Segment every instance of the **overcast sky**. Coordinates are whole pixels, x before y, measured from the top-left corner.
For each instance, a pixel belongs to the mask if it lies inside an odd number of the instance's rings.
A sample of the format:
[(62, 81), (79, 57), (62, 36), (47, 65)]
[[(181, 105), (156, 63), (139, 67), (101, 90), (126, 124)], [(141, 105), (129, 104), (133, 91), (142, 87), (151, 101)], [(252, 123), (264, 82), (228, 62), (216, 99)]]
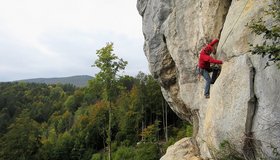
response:
[(0, 82), (9, 81), (22, 79), (35, 78), (62, 77), (76, 75), (89, 75), (94, 76), (98, 69), (90, 67), (96, 59), (96, 51), (106, 45), (106, 42), (114, 42), (114, 52), (118, 57), (128, 61), (125, 73), (134, 76), (140, 71), (148, 73), (148, 65), (143, 50), (143, 41), (141, 16), (138, 13), (136, 7), (136, 0), (33, 0), (0, 0)]

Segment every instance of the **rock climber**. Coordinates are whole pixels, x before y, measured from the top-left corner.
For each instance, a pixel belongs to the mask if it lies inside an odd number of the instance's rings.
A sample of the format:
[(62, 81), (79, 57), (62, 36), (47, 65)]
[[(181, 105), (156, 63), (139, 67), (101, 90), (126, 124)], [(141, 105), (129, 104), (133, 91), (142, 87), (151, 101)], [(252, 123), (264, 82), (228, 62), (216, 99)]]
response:
[(210, 63), (219, 64), (223, 64), (223, 61), (214, 59), (210, 55), (213, 51), (214, 53), (214, 46), (220, 41), (217, 39), (213, 39), (212, 42), (203, 47), (201, 51), (200, 52), (198, 67), (199, 69), (199, 74), (201, 74), (204, 78), (206, 81), (204, 93), (205, 98), (210, 98), (210, 85), (212, 81), (211, 77), (210, 77), (209, 73), (212, 72), (213, 68), (210, 67)]

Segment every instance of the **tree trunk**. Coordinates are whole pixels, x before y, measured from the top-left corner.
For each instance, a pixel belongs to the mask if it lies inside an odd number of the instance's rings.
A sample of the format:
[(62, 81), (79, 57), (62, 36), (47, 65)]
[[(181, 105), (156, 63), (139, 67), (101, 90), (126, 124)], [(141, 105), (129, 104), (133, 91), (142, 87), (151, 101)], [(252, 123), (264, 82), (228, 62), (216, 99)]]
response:
[(109, 106), (109, 120), (108, 135), (108, 160), (111, 160), (111, 120), (112, 122), (111, 116), (111, 112), (112, 106), (111, 105), (111, 101), (110, 99)]
[[(165, 136), (166, 134), (166, 130), (165, 119), (165, 102), (163, 98), (162, 99), (162, 121), (164, 133)], [(165, 137), (165, 141), (167, 142), (166, 136)]]
[[(145, 126), (145, 121), (144, 108), (143, 101), (142, 103), (141, 113), (142, 117), (142, 129), (141, 133), (143, 133)], [(144, 139), (142, 135), (141, 139), (143, 142)]]
[(164, 100), (165, 111), (165, 115), (162, 116), (165, 116), (165, 128), (166, 126), (165, 130), (165, 134), (166, 142), (168, 141), (168, 112), (167, 108), (168, 106), (166, 102)]

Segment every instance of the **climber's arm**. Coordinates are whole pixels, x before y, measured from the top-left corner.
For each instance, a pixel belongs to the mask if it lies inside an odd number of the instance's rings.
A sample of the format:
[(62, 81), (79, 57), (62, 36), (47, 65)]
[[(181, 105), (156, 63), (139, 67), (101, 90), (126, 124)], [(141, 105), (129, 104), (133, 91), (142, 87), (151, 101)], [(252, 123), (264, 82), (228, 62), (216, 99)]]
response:
[(215, 44), (219, 42), (219, 40), (218, 39), (214, 39), (211, 43), (208, 44), (213, 47)]
[(220, 60), (215, 59), (210, 56), (209, 55), (209, 60), (207, 60), (211, 63), (219, 64), (223, 64), (224, 63)]

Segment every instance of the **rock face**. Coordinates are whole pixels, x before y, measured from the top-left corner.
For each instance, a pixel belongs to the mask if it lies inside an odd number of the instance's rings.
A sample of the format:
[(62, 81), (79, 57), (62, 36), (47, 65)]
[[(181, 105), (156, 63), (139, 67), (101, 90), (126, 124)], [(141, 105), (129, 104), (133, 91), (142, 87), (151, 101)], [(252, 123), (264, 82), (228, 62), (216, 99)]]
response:
[[(249, 53), (249, 43), (253, 44), (257, 44), (262, 41), (262, 37), (258, 37), (251, 33), (249, 29), (245, 25), (255, 18), (259, 18), (270, 2), (266, 0), (259, 1), (255, 0), (176, 0), (172, 1), (168, 0), (138, 0), (137, 7), (139, 13), (143, 18), (144, 50), (149, 63), (149, 67), (152, 74), (161, 83), (163, 95), (173, 110), (179, 117), (194, 124), (194, 136), (200, 152), (200, 156), (204, 158), (212, 158), (221, 143), (226, 141), (231, 144), (248, 159), (268, 158), (274, 158), (280, 151), (280, 73), (275, 64), (265, 68), (267, 59)], [(203, 78), (199, 81), (194, 74), (194, 70), (198, 60), (198, 55), (201, 48), (214, 37), (220, 39), (217, 49), (216, 58), (224, 61), (221, 73), (214, 85), (211, 85), (211, 99), (205, 99), (203, 93), (205, 82)]]
[(167, 151), (166, 155), (161, 158), (160, 160), (200, 160), (200, 158), (196, 156), (200, 155), (199, 154), (199, 150), (196, 147), (194, 140), (195, 142), (195, 140), (191, 138), (184, 138), (177, 142), (173, 145), (168, 148)]

